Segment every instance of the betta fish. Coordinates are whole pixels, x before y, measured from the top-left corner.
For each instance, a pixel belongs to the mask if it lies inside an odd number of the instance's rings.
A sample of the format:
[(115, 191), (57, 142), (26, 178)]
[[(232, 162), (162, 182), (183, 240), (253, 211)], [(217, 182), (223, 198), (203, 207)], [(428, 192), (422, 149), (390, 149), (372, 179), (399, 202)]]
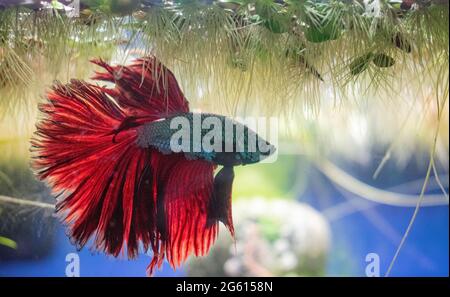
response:
[[(103, 69), (95, 73), (93, 80), (108, 82), (106, 86), (74, 79), (67, 84), (55, 82), (46, 95), (46, 101), (38, 106), (43, 115), (36, 125), (37, 129), (31, 141), (32, 167), (39, 179), (46, 181), (57, 197), (56, 212), (67, 226), (68, 234), (72, 242), (80, 249), (92, 238), (93, 248), (112, 256), (127, 255), (129, 259), (135, 258), (141, 249), (145, 252), (152, 251), (153, 257), (147, 269), (149, 275), (166, 260), (174, 269), (179, 266), (192, 254), (196, 256), (207, 254), (218, 233), (218, 223), (222, 222), (234, 238), (231, 203), (232, 184), (234, 177), (233, 166), (256, 163), (275, 152), (275, 147), (263, 139), (247, 126), (223, 116), (190, 112), (188, 103), (179, 86), (173, 73), (154, 57), (150, 56), (134, 60), (129, 66), (118, 65), (112, 66), (101, 60), (92, 60)], [(195, 133), (195, 120), (213, 117), (225, 126), (230, 123), (233, 130), (244, 131), (244, 137), (231, 136), (224, 133), (216, 133), (215, 148), (231, 147), (231, 150), (205, 149), (198, 142), (212, 130), (200, 129), (200, 139), (194, 138), (179, 150), (178, 141), (173, 141), (175, 133), (181, 132), (171, 126), (174, 120), (180, 117), (190, 124), (181, 134), (191, 136)], [(251, 150), (247, 139), (251, 136), (257, 137), (257, 148)], [(266, 150), (261, 150), (261, 144), (266, 146)], [(221, 170), (214, 174), (220, 164)]]

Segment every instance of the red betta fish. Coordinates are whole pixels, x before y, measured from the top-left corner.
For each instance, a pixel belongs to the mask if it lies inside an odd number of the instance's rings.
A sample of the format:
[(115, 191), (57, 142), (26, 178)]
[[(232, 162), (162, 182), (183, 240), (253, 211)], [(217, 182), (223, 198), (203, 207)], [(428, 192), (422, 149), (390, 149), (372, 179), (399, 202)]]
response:
[[(56, 195), (61, 197), (56, 204), (56, 212), (62, 216), (70, 237), (78, 248), (82, 248), (90, 238), (94, 236), (94, 248), (116, 257), (126, 253), (129, 258), (136, 258), (141, 245), (145, 253), (151, 248), (154, 256), (146, 271), (151, 275), (156, 267), (160, 267), (165, 257), (174, 269), (183, 263), (190, 254), (205, 255), (217, 237), (219, 220), (225, 225), (234, 237), (231, 207), (231, 190), (234, 177), (233, 166), (258, 162), (272, 153), (276, 149), (247, 127), (219, 115), (190, 113), (188, 104), (172, 72), (152, 56), (135, 60), (130, 66), (111, 66), (101, 60), (91, 61), (104, 68), (104, 72), (97, 72), (93, 79), (114, 83), (113, 87), (102, 86), (74, 79), (68, 84), (55, 83), (47, 94), (48, 102), (41, 104), (40, 109), (45, 115), (37, 124), (37, 130), (32, 140), (33, 168), (40, 180), (46, 180)], [(215, 148), (231, 145), (232, 150), (194, 150), (193, 146), (198, 146), (195, 139), (181, 150), (174, 150), (173, 136), (181, 131), (173, 128), (171, 124), (175, 118), (183, 118), (191, 125), (180, 134), (191, 136), (195, 133), (195, 118), (203, 119), (214, 116), (220, 123), (231, 122), (233, 129), (244, 131), (244, 137), (218, 135)], [(268, 146), (264, 152), (259, 148), (250, 151), (247, 139), (254, 135), (260, 144)], [(200, 128), (200, 139), (212, 130)], [(217, 165), (223, 165), (222, 169), (214, 176)]]

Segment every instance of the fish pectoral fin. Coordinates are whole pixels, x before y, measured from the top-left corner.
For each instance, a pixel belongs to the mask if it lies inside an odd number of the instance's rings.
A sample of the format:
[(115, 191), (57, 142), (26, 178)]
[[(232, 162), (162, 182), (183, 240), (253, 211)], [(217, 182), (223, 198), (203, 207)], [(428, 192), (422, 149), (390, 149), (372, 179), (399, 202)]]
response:
[(214, 179), (214, 185), (213, 194), (211, 198), (209, 209), (209, 222), (214, 223), (220, 221), (225, 225), (230, 232), (234, 238), (234, 228), (232, 218), (232, 186), (234, 178), (234, 171), (232, 166), (224, 166), (216, 175)]

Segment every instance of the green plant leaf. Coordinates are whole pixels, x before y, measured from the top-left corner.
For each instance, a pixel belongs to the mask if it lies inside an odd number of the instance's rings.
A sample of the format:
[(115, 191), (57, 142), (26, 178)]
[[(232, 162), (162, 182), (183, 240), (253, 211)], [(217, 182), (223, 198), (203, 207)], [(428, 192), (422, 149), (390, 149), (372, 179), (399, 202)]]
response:
[(1, 245), (12, 248), (13, 249), (17, 249), (17, 243), (14, 241), (8, 238), (1, 236), (0, 237), (0, 245)]
[(376, 65), (376, 66), (384, 68), (388, 67), (392, 67), (395, 63), (395, 60), (391, 57), (385, 54), (381, 53), (374, 55), (372, 62)]
[(350, 71), (353, 76), (357, 75), (366, 70), (369, 64), (373, 57), (373, 53), (369, 53), (355, 59), (350, 65)]
[(288, 31), (290, 26), (289, 25), (289, 20), (280, 16), (276, 17), (274, 17), (264, 21), (264, 26), (271, 31), (278, 34), (284, 33)]
[(284, 33), (288, 31), (290, 27), (290, 19), (286, 12), (281, 5), (270, 0), (260, 0), (255, 3), (255, 11), (258, 16), (263, 20), (262, 24), (268, 29), (272, 32), (277, 34)]
[(342, 29), (342, 21), (337, 17), (335, 13), (322, 4), (316, 4), (313, 9), (314, 12), (306, 22), (307, 28), (305, 31), (305, 38), (309, 41), (315, 43), (319, 43), (337, 39), (341, 35)]
[(95, 10), (96, 9), (105, 10), (105, 8), (109, 6), (107, 0), (81, 0), (80, 3), (83, 4), (83, 5)]
[(58, 1), (54, 0), (51, 3), (52, 8), (55, 9), (60, 10), (64, 9), (64, 5)]
[(328, 22), (328, 23), (321, 25), (312, 25), (307, 29), (305, 33), (305, 37), (308, 41), (316, 43), (318, 43), (337, 39), (340, 35), (340, 30), (337, 29), (332, 22)]
[(256, 15), (253, 15), (249, 17), (248, 18), (249, 22), (255, 24), (253, 23), (258, 23), (262, 21), (261, 17), (259, 15), (255, 14)]
[(392, 39), (392, 40), (396, 47), (408, 53), (410, 53), (412, 50), (412, 46), (410, 42), (400, 33), (396, 33)]

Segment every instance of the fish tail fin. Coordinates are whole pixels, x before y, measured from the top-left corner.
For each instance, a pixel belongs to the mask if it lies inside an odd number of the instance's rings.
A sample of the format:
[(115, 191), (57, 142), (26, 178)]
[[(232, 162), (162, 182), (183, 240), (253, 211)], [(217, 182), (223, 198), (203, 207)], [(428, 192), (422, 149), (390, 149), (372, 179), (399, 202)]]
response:
[[(55, 83), (47, 95), (47, 101), (39, 106), (44, 116), (38, 123), (35, 135), (31, 141), (32, 167), (39, 178), (48, 182), (54, 193), (63, 197), (57, 203), (56, 211), (68, 226), (68, 232), (73, 242), (80, 248), (86, 244), (91, 237), (95, 236), (94, 247), (114, 256), (127, 253), (129, 258), (136, 257), (141, 242), (145, 251), (151, 248), (156, 255), (161, 255), (164, 247), (160, 243), (161, 236), (158, 231), (157, 206), (158, 186), (157, 173), (153, 165), (161, 163), (162, 155), (155, 150), (140, 148), (136, 143), (139, 126), (146, 122), (150, 122), (167, 113), (183, 112), (188, 109), (188, 105), (172, 73), (159, 64), (152, 57), (138, 60), (130, 66), (111, 66), (100, 60), (95, 61), (107, 71), (102, 74), (97, 72), (97, 79), (114, 80), (115, 84), (114, 88), (103, 87), (74, 79), (68, 84)], [(115, 71), (122, 68), (122, 77), (114, 77)], [(164, 75), (159, 72), (167, 71)]]
[(91, 236), (95, 234), (95, 247), (117, 257), (123, 249), (123, 241), (127, 242), (127, 252), (130, 257), (136, 256), (139, 239), (148, 247), (154, 239), (151, 231), (153, 227), (151, 220), (141, 213), (145, 210), (152, 213), (151, 186), (148, 182), (152, 175), (145, 167), (150, 153), (135, 146), (136, 129), (125, 129), (118, 135), (111, 133), (126, 122), (127, 114), (108, 98), (101, 88), (81, 81), (72, 80), (70, 84), (64, 85), (57, 83), (47, 95), (48, 102), (39, 106), (45, 117), (37, 125), (36, 135), (32, 140), (32, 149), (33, 157), (32, 166), (39, 178), (48, 182), (54, 193), (64, 196), (62, 200), (57, 202), (56, 212), (61, 215), (68, 226), (68, 232), (73, 242), (80, 248), (85, 245)]

